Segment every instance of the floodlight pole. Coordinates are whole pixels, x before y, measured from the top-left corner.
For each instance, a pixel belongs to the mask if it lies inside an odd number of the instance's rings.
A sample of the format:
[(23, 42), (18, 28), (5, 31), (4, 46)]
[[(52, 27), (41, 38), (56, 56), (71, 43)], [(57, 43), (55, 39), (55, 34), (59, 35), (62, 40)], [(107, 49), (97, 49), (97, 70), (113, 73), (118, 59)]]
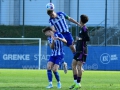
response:
[[(79, 22), (79, 0), (77, 0), (77, 22)], [(76, 25), (77, 29), (76, 27), (76, 36), (78, 36), (78, 31), (79, 27), (80, 26)]]
[(0, 26), (1, 24), (1, 0), (0, 2)]
[(23, 0), (23, 27), (22, 34), (22, 38), (24, 38), (24, 22), (25, 12), (24, 14), (25, 10), (25, 0)]
[(107, 27), (107, 0), (105, 0), (105, 46), (107, 46), (106, 37), (107, 39), (106, 35)]
[(50, 3), (52, 3), (52, 0), (50, 0)]

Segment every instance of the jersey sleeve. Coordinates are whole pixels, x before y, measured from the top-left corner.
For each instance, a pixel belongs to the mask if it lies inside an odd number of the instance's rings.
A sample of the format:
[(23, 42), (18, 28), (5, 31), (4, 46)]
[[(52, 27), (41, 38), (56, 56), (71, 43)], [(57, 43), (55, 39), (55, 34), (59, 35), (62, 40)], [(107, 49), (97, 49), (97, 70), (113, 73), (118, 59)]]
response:
[(65, 18), (66, 19), (70, 18), (69, 17), (68, 15), (63, 12), (58, 12), (58, 14), (62, 14)]
[(90, 41), (90, 38), (88, 34), (88, 29), (86, 28), (82, 28), (83, 35), (82, 40), (85, 41)]
[(48, 43), (51, 44), (52, 43), (52, 39), (50, 37), (46, 38), (48, 39)]

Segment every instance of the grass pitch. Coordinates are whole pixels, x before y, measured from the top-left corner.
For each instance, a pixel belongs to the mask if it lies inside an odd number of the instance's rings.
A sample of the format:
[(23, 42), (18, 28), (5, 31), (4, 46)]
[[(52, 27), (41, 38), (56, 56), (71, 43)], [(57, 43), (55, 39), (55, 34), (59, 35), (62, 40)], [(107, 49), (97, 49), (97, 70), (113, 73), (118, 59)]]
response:
[[(48, 84), (47, 76), (46, 74), (46, 70), (26, 70), (10, 69), (0, 69), (0, 90), (48, 90), (45, 88)], [(83, 71), (83, 76), (81, 84), (82, 84), (82, 88), (79, 90), (120, 90), (120, 72), (118, 71), (85, 71), (84, 73)], [(69, 86), (73, 83), (72, 72), (73, 71), (68, 71), (67, 75), (66, 73), (65, 75), (64, 72), (60, 70), (59, 72), (60, 72), (62, 86), (61, 90), (69, 90)], [(56, 83), (56, 81), (54, 77), (53, 78), (53, 83), (54, 87), (51, 89), (49, 90), (57, 90)]]

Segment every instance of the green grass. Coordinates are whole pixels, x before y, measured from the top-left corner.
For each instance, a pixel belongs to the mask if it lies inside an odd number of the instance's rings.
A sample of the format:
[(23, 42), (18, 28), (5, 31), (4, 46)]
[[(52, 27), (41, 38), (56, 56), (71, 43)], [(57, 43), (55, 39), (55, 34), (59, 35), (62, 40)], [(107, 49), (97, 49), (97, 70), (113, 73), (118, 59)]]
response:
[[(0, 69), (0, 90), (46, 90), (46, 88), (45, 88), (48, 84), (47, 76), (46, 74), (46, 70), (25, 70), (9, 69)], [(85, 71), (84, 73), (83, 71), (83, 76), (81, 84), (82, 84), (82, 88), (79, 90), (120, 90), (120, 72), (118, 71)], [(63, 73), (63, 71), (59, 71), (60, 73), (62, 86), (62, 90), (69, 90), (68, 87), (73, 83), (72, 72), (73, 71), (68, 71), (68, 73), (66, 74)], [(56, 82), (55, 78), (53, 78), (53, 82), (54, 88), (49, 90), (57, 90), (56, 86)]]

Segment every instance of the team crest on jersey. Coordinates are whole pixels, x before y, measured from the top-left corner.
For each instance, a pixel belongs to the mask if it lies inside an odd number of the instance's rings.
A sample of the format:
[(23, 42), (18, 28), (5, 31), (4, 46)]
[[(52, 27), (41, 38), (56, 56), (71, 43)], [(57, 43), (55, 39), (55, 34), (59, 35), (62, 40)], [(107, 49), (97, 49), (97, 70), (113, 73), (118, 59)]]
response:
[(79, 33), (82, 33), (81, 29)]

